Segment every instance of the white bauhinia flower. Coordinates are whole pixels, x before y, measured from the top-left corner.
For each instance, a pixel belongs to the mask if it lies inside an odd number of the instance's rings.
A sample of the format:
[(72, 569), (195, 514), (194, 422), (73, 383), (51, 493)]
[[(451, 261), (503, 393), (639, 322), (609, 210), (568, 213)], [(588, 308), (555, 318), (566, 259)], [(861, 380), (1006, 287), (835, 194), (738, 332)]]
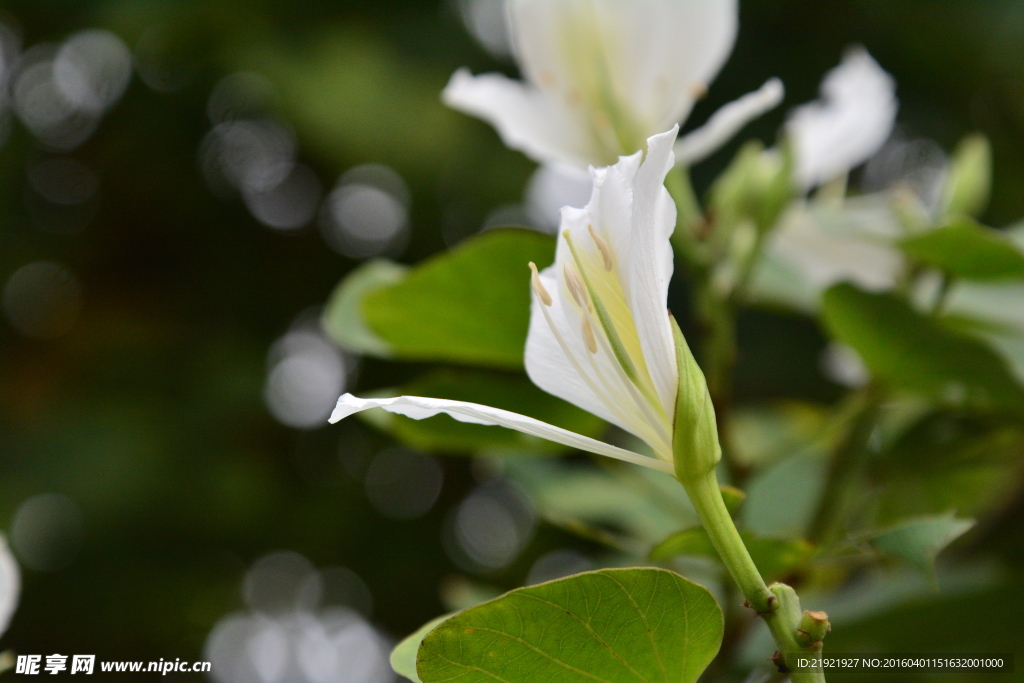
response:
[(19, 567), (9, 548), (5, 537), (0, 533), (0, 635), (5, 632), (15, 611), (19, 601), (21, 582)]
[(656, 458), (635, 453), (511, 412), (477, 404), (442, 399), (407, 396), (383, 399), (364, 399), (344, 394), (330, 419), (331, 423), (371, 407), (420, 419), (444, 413), (460, 421), (506, 427), (579, 449), (673, 473), (673, 424), (679, 375), (672, 324), (667, 308), (667, 292), (673, 269), (672, 248), (669, 239), (675, 226), (676, 208), (663, 183), (674, 162), (673, 148), (677, 127), (647, 140), (647, 152), (623, 157), (614, 166), (590, 170), (594, 189), (585, 209), (564, 208), (554, 264), (539, 273), (531, 262), (533, 299), (524, 363), (532, 381), (546, 391), (572, 403), (636, 435), (650, 446)]
[[(540, 162), (580, 167), (613, 165), (618, 157), (642, 150), (646, 139), (684, 120), (732, 51), (738, 23), (737, 0), (506, 0), (510, 30), (515, 54), (525, 81), (516, 81), (496, 73), (473, 76), (464, 68), (456, 72), (442, 95), (446, 104), (490, 122), (497, 130), (506, 144)], [(727, 121), (719, 118), (713, 134), (701, 133), (705, 146), (781, 101), (781, 84), (774, 80), (754, 98), (747, 97), (732, 106)]]
[[(891, 207), (891, 198), (887, 192), (876, 192), (836, 202), (834, 197), (794, 202), (782, 216), (769, 237), (764, 258), (755, 273), (752, 289), (756, 298), (816, 311), (822, 291), (836, 282), (849, 281), (874, 292), (894, 288), (905, 263), (895, 242), (905, 233)], [(821, 84), (821, 99), (794, 109), (786, 124), (786, 134), (794, 155), (796, 184), (804, 191), (845, 176), (849, 171), (876, 155), (891, 137), (898, 108), (894, 81), (862, 47), (848, 51), (841, 64), (828, 73)]]
[(841, 63), (826, 75), (820, 89), (821, 99), (796, 108), (787, 120), (786, 133), (793, 147), (797, 182), (805, 190), (840, 177), (867, 160), (881, 148), (892, 132), (898, 108), (895, 80), (862, 47), (849, 50)]

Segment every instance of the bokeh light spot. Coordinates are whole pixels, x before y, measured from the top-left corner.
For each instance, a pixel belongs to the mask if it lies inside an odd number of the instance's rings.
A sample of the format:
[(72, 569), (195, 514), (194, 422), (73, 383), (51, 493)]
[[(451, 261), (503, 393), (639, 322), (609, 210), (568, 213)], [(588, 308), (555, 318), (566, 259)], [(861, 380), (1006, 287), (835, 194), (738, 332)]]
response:
[(71, 271), (58, 263), (47, 261), (37, 261), (19, 268), (8, 280), (3, 291), (2, 305), (7, 318), (13, 327), (27, 337), (39, 339), (51, 339), (67, 334), (73, 327), (79, 316), (81, 307), (81, 289), (77, 279)]
[(30, 568), (41, 571), (55, 571), (63, 568), (73, 561), (82, 544), (84, 532), (84, 521), (78, 506), (69, 498), (63, 495), (51, 493), (33, 496), (21, 504), (16, 511), (11, 526), (11, 542), (14, 550), (21, 562)]
[(402, 447), (390, 447), (379, 452), (370, 463), (365, 476), (365, 489), (371, 504), (385, 517), (402, 520), (414, 519), (427, 513), (437, 500), (443, 481), (443, 469), (434, 457)]

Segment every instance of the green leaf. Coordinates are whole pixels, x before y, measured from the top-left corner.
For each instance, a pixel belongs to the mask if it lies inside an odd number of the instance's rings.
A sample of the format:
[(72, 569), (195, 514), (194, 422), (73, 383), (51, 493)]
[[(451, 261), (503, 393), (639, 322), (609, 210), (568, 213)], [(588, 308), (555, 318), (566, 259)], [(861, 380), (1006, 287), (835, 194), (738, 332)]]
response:
[(450, 618), (428, 634), (419, 650), (417, 670), (423, 683), (440, 683), (457, 679), (460, 683), (537, 683), (574, 683), (593, 680), (608, 683), (694, 683), (719, 651), (723, 633), (723, 613), (708, 590), (662, 568), (603, 569), (517, 590)]
[(937, 556), (945, 547), (975, 526), (975, 520), (956, 518), (954, 513), (951, 511), (941, 515), (923, 517), (901, 524), (873, 538), (872, 545), (882, 554), (903, 559), (929, 575), (934, 575), (934, 563)]
[(903, 240), (901, 244), (904, 251), (911, 259), (939, 269), (951, 276), (979, 280), (1024, 278), (1024, 255), (1011, 240), (993, 230), (984, 227), (970, 220), (964, 219), (943, 228)]
[[(606, 429), (606, 424), (599, 418), (537, 388), (525, 375), (465, 369), (440, 369), (428, 373), (394, 391), (395, 395), (421, 396), (465, 401), (496, 407), (532, 417), (577, 433), (596, 438)], [(446, 415), (417, 420), (379, 410), (362, 413), (371, 423), (409, 445), (422, 450), (469, 454), (487, 450), (497, 450), (546, 454), (565, 453), (566, 447), (537, 437), (498, 427), (460, 422)]]
[(363, 299), (362, 313), (370, 328), (392, 347), (395, 357), (408, 360), (441, 361), (514, 369), (521, 368), (530, 312), (529, 261), (536, 262), (539, 268), (548, 265), (553, 260), (554, 242), (552, 237), (528, 230), (501, 229), (489, 231), (465, 241), (453, 250), (436, 256), (412, 268), (401, 282), (390, 287), (374, 290)]
[(396, 284), (404, 278), (408, 267), (383, 259), (372, 259), (355, 268), (338, 284), (330, 296), (322, 317), (322, 326), (326, 334), (344, 349), (354, 353), (385, 358), (391, 357), (393, 353), (392, 346), (368, 327), (360, 312), (362, 299), (370, 292)]
[(392, 651), (390, 657), (390, 663), (393, 670), (398, 674), (408, 679), (414, 683), (422, 683), (416, 670), (417, 653), (424, 638), (436, 627), (452, 616), (452, 614), (445, 614), (434, 619), (421, 626), (418, 630), (401, 641)]
[(600, 469), (556, 460), (509, 458), (504, 460), (504, 473), (528, 492), (544, 519), (551, 523), (602, 542), (596, 535), (609, 535), (609, 545), (619, 546), (628, 545), (632, 551), (641, 556), (647, 553), (652, 546), (677, 529), (700, 523), (683, 489), (674, 478), (644, 468), (612, 466)]
[(978, 517), (990, 515), (1010, 502), (1019, 488), (1020, 455), (1024, 450), (1024, 429), (1012, 420), (999, 420), (993, 415), (947, 411), (937, 411), (925, 414), (906, 427), (869, 465), (868, 477), (874, 484), (871, 499), (877, 525), (890, 524), (916, 515), (932, 515), (955, 509), (965, 516)]
[(746, 499), (746, 493), (735, 487), (726, 485), (722, 485), (720, 488), (723, 500), (731, 516), (735, 516), (741, 505)]
[(1011, 374), (1005, 360), (981, 341), (956, 333), (935, 319), (916, 312), (908, 304), (892, 295), (867, 293), (849, 284), (838, 284), (827, 290), (824, 296), (824, 320), (835, 337), (854, 348), (876, 377), (895, 386), (949, 402), (987, 408), (1024, 409), (1024, 391)]
[(743, 527), (759, 535), (776, 538), (800, 538), (806, 534), (816, 511), (827, 471), (827, 460), (816, 454), (799, 453), (782, 460), (752, 477), (746, 487), (747, 499), (740, 511), (739, 520)]
[(966, 137), (962, 140), (955, 151), (943, 191), (942, 208), (946, 214), (976, 216), (983, 212), (988, 203), (991, 190), (992, 174), (992, 156), (990, 144), (985, 136), (978, 134)]
[[(814, 547), (804, 539), (786, 540), (761, 537), (747, 531), (742, 531), (741, 536), (756, 566), (766, 582), (779, 580), (806, 564), (814, 552)], [(684, 555), (706, 557), (719, 560), (719, 556), (703, 527), (694, 527), (676, 533), (668, 537), (651, 551), (650, 559), (657, 561), (665, 561), (677, 556)]]

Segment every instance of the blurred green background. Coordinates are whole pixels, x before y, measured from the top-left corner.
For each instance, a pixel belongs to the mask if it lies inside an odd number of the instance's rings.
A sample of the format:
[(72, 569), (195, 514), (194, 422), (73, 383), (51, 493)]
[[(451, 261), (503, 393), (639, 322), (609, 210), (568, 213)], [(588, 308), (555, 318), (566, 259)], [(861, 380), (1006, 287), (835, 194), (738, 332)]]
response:
[[(297, 428), (274, 418), (272, 372), (290, 346), (274, 342), (306, 330), (338, 280), (357, 263), (358, 248), (325, 239), (312, 212), (345, 172), (365, 164), (386, 164), (354, 172), (382, 175), (408, 213), (408, 243), (391, 248), (401, 262), (413, 263), (457, 243), (520, 201), (534, 164), (503, 147), (489, 126), (443, 107), (438, 94), (457, 67), (515, 72), (510, 63), (487, 55), (465, 30), (457, 4), (434, 0), (316, 1), (5, 0), (0, 20), (38, 60), (82, 29), (109, 29), (133, 51), (136, 65), (123, 96), (91, 123), (96, 128), (77, 146), (63, 138), (49, 148), (8, 112), (9, 135), (0, 152), (0, 283), (31, 262), (58, 263), (40, 313), (0, 324), (0, 518), (25, 566), (22, 601), (2, 644), (21, 653), (95, 653), (102, 659), (201, 659), (210, 630), (227, 614), (244, 609), (242, 578), (256, 559), (281, 549), (299, 553), (317, 567), (346, 567), (361, 578), (373, 599), (372, 623), (391, 637), (401, 637), (443, 611), (440, 586), (466, 571), (445, 549), (445, 520), (483, 476), (468, 460), (442, 456), (443, 481), (436, 502), (413, 520), (389, 509), (367, 482), (367, 467), (390, 442), (361, 423)], [(736, 50), (687, 125), (699, 125), (715, 108), (778, 75), (787, 85), (786, 105), (750, 126), (746, 134), (773, 142), (787, 107), (815, 98), (819, 80), (850, 44), (862, 43), (898, 81), (903, 132), (933, 139), (948, 151), (964, 133), (981, 130), (993, 141), (996, 179), (988, 223), (1003, 226), (1024, 214), (1024, 1), (1012, 0), (744, 0)], [(783, 397), (832, 402), (840, 391), (816, 370), (824, 338), (811, 319), (754, 309), (741, 317), (740, 399), (751, 403)], [(224, 130), (245, 117), (263, 122), (304, 166), (292, 204), (239, 198), (214, 162), (224, 158)], [(1024, 496), (987, 524), (970, 552), (1024, 565)], [(395, 385), (423, 368), (338, 356), (333, 361), (338, 385), (362, 391)], [(500, 589), (521, 585), (533, 561), (549, 549), (582, 544), (542, 523), (519, 559), (484, 579)], [(697, 188), (705, 187), (729, 161), (738, 141), (694, 171)], [(81, 196), (49, 196), (54, 172)], [(672, 310), (686, 310), (679, 291)]]

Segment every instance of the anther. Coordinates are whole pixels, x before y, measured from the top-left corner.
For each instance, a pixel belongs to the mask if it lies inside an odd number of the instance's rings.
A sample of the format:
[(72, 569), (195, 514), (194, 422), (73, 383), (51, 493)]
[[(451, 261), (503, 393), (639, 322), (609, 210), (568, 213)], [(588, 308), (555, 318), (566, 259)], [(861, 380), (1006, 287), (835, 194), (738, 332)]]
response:
[(529, 261), (529, 267), (531, 270), (531, 284), (534, 291), (545, 306), (550, 306), (553, 304), (553, 300), (549, 292), (544, 287), (540, 280), (538, 271), (535, 263)]
[(605, 242), (595, 231), (592, 224), (588, 224), (588, 229), (603, 257), (604, 266), (606, 270), (611, 271), (613, 267), (613, 262), (610, 250)]
[(597, 342), (593, 330), (587, 317), (582, 317), (582, 334), (588, 351), (592, 354), (597, 354)]
[(564, 276), (567, 288), (575, 301), (580, 307), (584, 307), (586, 299), (585, 294), (585, 287), (581, 277), (572, 263), (565, 263), (563, 270)]

